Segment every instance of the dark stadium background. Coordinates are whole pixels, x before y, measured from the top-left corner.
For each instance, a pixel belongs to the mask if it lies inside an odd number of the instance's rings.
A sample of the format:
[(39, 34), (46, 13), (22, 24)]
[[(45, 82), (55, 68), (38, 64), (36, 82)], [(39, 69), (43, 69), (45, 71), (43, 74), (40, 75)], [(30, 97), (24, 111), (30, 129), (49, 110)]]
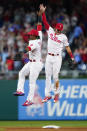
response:
[[(63, 54), (63, 62), (61, 71), (60, 76), (62, 78), (71, 77), (78, 78), (78, 77), (82, 78), (87, 76), (87, 25), (87, 17), (86, 13), (87, 9), (87, 2), (84, 0), (56, 0), (24, 0), (5, 0), (0, 0), (0, 79), (16, 79), (18, 75), (18, 72), (26, 62), (27, 62), (28, 58), (27, 54), (24, 53), (24, 50), (27, 44), (24, 44), (28, 42), (26, 42), (24, 37), (24, 33), (29, 32), (31, 28), (36, 28), (37, 21), (37, 17), (36, 13), (39, 8), (39, 4), (42, 3), (47, 6), (46, 14), (49, 24), (53, 27), (58, 22), (62, 22), (64, 25), (64, 31), (63, 31), (67, 36), (69, 40), (70, 46), (74, 55), (75, 59), (75, 64), (72, 69), (71, 67), (70, 69), (69, 60), (70, 60), (69, 55), (64, 50)], [(47, 51), (47, 37), (45, 29), (43, 25), (43, 38), (42, 55), (43, 61), (45, 64), (45, 60)], [(44, 66), (43, 69), (40, 75), (42, 77), (44, 77)], [(10, 68), (9, 66), (9, 61), (11, 64)]]

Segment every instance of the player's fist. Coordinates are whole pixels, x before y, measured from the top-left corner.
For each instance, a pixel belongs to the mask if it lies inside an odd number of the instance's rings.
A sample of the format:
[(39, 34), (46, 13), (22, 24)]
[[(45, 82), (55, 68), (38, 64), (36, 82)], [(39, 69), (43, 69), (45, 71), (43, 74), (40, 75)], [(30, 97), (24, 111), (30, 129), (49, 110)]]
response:
[(42, 4), (40, 4), (40, 8), (39, 6), (40, 10), (41, 13), (45, 12), (46, 8), (47, 7)]

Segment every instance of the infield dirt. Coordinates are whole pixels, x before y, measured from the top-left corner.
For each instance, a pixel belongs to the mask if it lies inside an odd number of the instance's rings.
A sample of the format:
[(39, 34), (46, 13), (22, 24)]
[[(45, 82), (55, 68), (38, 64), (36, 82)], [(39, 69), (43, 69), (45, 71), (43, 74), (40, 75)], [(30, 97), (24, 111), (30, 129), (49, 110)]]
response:
[(0, 131), (87, 131), (87, 128), (67, 128), (69, 127), (65, 128), (53, 129), (49, 128), (51, 129), (45, 128), (46, 129), (42, 128), (34, 128), (36, 127), (32, 128), (14, 128), (16, 127), (12, 128), (8, 127), (9, 128), (5, 127), (1, 127), (3, 128), (0, 128), (1, 130)]

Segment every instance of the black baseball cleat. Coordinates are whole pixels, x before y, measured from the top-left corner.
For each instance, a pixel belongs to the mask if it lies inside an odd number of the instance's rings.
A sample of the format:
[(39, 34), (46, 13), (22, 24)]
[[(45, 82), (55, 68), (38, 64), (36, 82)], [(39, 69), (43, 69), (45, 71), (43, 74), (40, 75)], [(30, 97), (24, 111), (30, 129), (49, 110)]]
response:
[(20, 91), (17, 91), (12, 94), (15, 96), (24, 96), (25, 94), (24, 93)]

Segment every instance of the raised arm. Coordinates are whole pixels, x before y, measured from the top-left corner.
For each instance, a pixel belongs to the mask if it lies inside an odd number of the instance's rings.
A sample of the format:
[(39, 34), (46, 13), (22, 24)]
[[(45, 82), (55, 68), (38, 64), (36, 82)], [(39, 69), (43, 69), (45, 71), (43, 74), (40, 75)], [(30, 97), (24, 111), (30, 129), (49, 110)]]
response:
[(40, 11), (39, 11), (42, 15), (42, 20), (46, 29), (48, 30), (49, 29), (49, 25), (47, 21), (45, 13), (46, 7), (45, 8), (43, 4), (40, 4)]
[(42, 13), (42, 20), (46, 29), (49, 30), (49, 25), (47, 21), (45, 13)]

